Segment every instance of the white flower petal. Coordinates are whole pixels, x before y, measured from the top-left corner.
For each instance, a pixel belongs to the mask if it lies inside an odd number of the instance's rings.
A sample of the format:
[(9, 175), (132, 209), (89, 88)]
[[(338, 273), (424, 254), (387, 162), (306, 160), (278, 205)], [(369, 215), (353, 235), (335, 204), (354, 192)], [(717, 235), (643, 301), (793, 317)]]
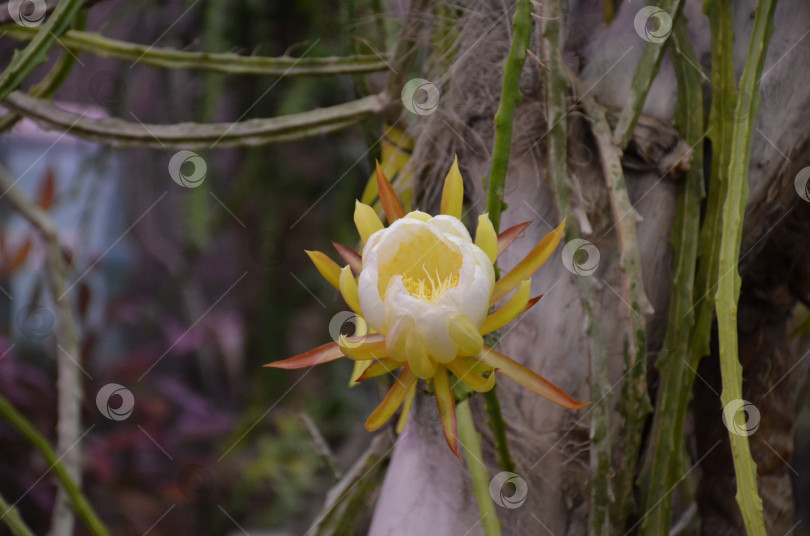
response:
[(384, 334), (386, 333), (384, 303), (378, 292), (378, 272), (375, 265), (365, 266), (359, 277), (358, 284), (358, 290), (361, 312), (368, 325), (378, 332)]
[(461, 221), (452, 216), (446, 215), (438, 215), (430, 219), (427, 223), (436, 227), (444, 233), (457, 237), (467, 242), (471, 242), (472, 240), (468, 231)]
[[(368, 324), (377, 331), (386, 335), (386, 345), (391, 357), (403, 362), (408, 360), (407, 350), (409, 337), (418, 337), (433, 362), (445, 364), (454, 360), (459, 353), (458, 343), (450, 336), (450, 320), (464, 314), (477, 328), (482, 325), (488, 312), (490, 298), (495, 282), (493, 266), (487, 254), (473, 243), (468, 231), (458, 219), (445, 215), (433, 217), (426, 220), (425, 213), (417, 213), (411, 217), (401, 218), (385, 229), (376, 232), (369, 237), (363, 255), (363, 267), (358, 284), (360, 306)], [(430, 369), (423, 367), (423, 376)]]

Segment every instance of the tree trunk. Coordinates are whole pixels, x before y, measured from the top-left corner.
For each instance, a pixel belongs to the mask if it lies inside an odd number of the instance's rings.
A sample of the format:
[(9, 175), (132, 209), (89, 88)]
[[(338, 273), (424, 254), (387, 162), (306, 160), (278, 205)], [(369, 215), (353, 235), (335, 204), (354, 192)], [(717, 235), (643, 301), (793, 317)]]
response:
[[(796, 300), (809, 301), (810, 206), (795, 194), (794, 177), (807, 164), (810, 115), (810, 63), (807, 58), (810, 5), (802, 0), (783, 0), (777, 7), (774, 33), (765, 64), (749, 174), (750, 198), (746, 211), (740, 267), (743, 281), (738, 327), (744, 376), (744, 397), (760, 408), (763, 428), (750, 439), (769, 533), (784, 534), (794, 526), (790, 472), (795, 375), (788, 374), (799, 357), (787, 342), (787, 320)], [(589, 531), (590, 415), (596, 404), (608, 404), (612, 439), (621, 442), (625, 416), (617, 403), (626, 378), (625, 338), (629, 309), (623, 298), (616, 231), (597, 150), (587, 122), (572, 100), (568, 116), (569, 176), (582, 193), (572, 201), (580, 223), (586, 215), (593, 231), (584, 237), (597, 247), (601, 258), (594, 276), (600, 284), (598, 320), (602, 325), (610, 358), (608, 397), (578, 412), (566, 411), (502, 378), (497, 385), (517, 472), (528, 484), (526, 502), (516, 509), (496, 507), (505, 534), (583, 535)], [(436, 113), (420, 117), (412, 130), (417, 141), (413, 156), (421, 207), (436, 207), (440, 181), (456, 152), (474, 211), (484, 212), (485, 198), (481, 180), (488, 172), (504, 60), (510, 44), (512, 8), (500, 0), (461, 0), (458, 5), (459, 48), (451, 65), (435, 65), (424, 77), (444, 85)], [(446, 449), (432, 402), (419, 396), (408, 427), (396, 445), (369, 534), (381, 535), (483, 535), (465, 464)], [(548, 378), (581, 401), (590, 399), (590, 357), (577, 276), (564, 268), (559, 252), (532, 278), (533, 293), (545, 294), (539, 304), (507, 328), (500, 350)], [(683, 469), (685, 482), (699, 482), (697, 497), (675, 490), (674, 526), (685, 513), (699, 512), (703, 534), (744, 534), (734, 494), (734, 474), (726, 429), (723, 425), (717, 357), (714, 353), (702, 361), (687, 429), (688, 458)], [(663, 144), (664, 151), (641, 167), (629, 149), (623, 161), (630, 197), (639, 216), (638, 239), (642, 260), (644, 289), (655, 312), (645, 318), (650, 399), (655, 400), (656, 373), (652, 366), (666, 330), (673, 254), (669, 241), (677, 193), (677, 173), (666, 173), (673, 152), (683, 151), (683, 144)], [(543, 67), (529, 58), (520, 87), (524, 97), (517, 109), (502, 228), (527, 220), (534, 223), (498, 264), (509, 269), (566, 215), (557, 213), (547, 179), (544, 100), (542, 92)], [(610, 25), (605, 25), (603, 1), (570, 0), (566, 24), (566, 59), (598, 103), (615, 112), (623, 105), (633, 73), (646, 43), (634, 31), (633, 18), (645, 1), (624, 0)], [(642, 110), (653, 130), (637, 130), (636, 136), (668, 136), (678, 88), (670, 61), (666, 56)], [(684, 2), (689, 33), (704, 72), (710, 73), (708, 23), (698, 1)], [(745, 59), (755, 1), (734, 2), (735, 66), (738, 77)], [(499, 472), (481, 397), (473, 397), (472, 407), (491, 475)], [(645, 512), (635, 511), (625, 528), (632, 534)], [(536, 22), (531, 47), (537, 53), (539, 40)], [(421, 19), (432, 20), (434, 5)]]

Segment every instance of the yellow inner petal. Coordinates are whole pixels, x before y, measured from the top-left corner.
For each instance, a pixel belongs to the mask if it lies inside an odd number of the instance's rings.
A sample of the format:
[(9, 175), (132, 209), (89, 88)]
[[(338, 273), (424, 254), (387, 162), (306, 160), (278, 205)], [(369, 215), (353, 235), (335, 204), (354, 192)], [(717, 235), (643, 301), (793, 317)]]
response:
[(401, 275), (403, 284), (410, 294), (416, 298), (430, 303), (434, 302), (449, 289), (459, 284), (459, 273), (463, 260), (462, 255), (427, 229), (418, 229), (411, 233), (408, 239), (399, 244), (399, 248), (395, 256), (380, 268), (378, 286), (380, 296), (384, 296), (391, 278), (396, 275)]

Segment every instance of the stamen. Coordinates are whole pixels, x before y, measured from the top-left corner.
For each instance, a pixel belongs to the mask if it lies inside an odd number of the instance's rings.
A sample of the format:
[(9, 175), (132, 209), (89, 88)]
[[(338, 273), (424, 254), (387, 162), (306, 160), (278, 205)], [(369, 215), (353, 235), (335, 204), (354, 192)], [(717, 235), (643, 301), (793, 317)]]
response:
[(452, 274), (443, 280), (436, 268), (435, 279), (431, 276), (423, 263), (422, 267), (426, 277), (418, 279), (410, 277), (405, 277), (401, 280), (407, 291), (416, 298), (429, 303), (433, 303), (439, 299), (446, 291), (458, 285), (458, 274)]

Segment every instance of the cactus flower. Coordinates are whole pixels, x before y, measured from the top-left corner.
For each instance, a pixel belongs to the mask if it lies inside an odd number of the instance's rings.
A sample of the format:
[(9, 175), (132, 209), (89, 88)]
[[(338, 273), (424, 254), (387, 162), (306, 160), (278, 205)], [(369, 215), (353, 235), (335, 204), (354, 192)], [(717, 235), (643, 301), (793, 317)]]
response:
[[(497, 330), (534, 305), (542, 297), (530, 298), (532, 274), (542, 266), (556, 248), (562, 236), (564, 222), (546, 236), (520, 263), (496, 281), (493, 263), (529, 224), (520, 224), (497, 235), (487, 214), (480, 215), (474, 241), (462, 222), (463, 181), (455, 160), (445, 180), (441, 204), (441, 215), (433, 216), (417, 210), (406, 214), (396, 194), (378, 166), (377, 183), (380, 199), (389, 226), (385, 227), (373, 208), (357, 201), (353, 217), (363, 243), (362, 256), (346, 246), (334, 244), (345, 266), (341, 267), (322, 252), (307, 252), (319, 272), (341, 293), (348, 306), (368, 324), (369, 334), (351, 337), (341, 335), (339, 340), (286, 360), (269, 363), (269, 367), (292, 369), (308, 367), (344, 357), (357, 361), (353, 380), (363, 381), (400, 370), (392, 388), (365, 423), (369, 432), (378, 429), (404, 405), (397, 430), (403, 430), (419, 379), (432, 383), (444, 432), (449, 447), (459, 456), (452, 383), (460, 382), (478, 393), (493, 389), (497, 374), (502, 374), (526, 388), (566, 408), (577, 409), (585, 406), (539, 375), (484, 344), (483, 336)], [(489, 310), (511, 294), (497, 310)]]

